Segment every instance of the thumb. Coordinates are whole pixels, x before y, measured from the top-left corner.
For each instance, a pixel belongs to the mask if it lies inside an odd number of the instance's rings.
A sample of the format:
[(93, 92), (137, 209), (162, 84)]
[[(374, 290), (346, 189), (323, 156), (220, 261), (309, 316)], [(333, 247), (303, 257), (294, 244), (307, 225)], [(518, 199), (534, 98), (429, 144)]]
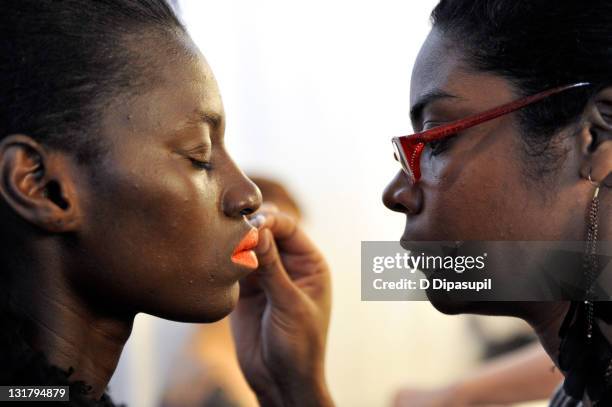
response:
[(267, 298), (273, 305), (281, 307), (289, 307), (293, 303), (298, 291), (290, 279), (282, 263), (272, 232), (268, 229), (260, 229), (259, 243), (255, 249), (259, 263), (257, 271), (259, 283)]

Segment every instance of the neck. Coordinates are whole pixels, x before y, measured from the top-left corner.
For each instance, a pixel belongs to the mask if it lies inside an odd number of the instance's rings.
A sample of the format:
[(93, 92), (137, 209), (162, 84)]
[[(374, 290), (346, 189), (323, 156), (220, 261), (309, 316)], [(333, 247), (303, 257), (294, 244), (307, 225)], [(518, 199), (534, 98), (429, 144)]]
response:
[(75, 371), (70, 377), (70, 381), (82, 381), (91, 387), (90, 397), (97, 399), (101, 397), (116, 367), (124, 345), (130, 334), (133, 321), (133, 317), (121, 319), (97, 312), (77, 295), (67, 282), (61, 268), (53, 266), (53, 262), (39, 262), (37, 267), (28, 267), (27, 269), (11, 270), (12, 274), (20, 276), (10, 287), (9, 302), (12, 309), (27, 322), (28, 329), (26, 341), (36, 350), (43, 352), (50, 363), (67, 371), (72, 367)]

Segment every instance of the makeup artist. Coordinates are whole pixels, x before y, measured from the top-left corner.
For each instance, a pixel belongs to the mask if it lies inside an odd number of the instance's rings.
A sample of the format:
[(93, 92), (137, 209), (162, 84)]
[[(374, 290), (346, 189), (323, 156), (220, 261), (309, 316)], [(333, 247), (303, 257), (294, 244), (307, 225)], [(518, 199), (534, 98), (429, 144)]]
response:
[[(383, 193), (386, 207), (406, 215), (402, 244), (409, 247), (412, 241), (586, 241), (585, 263), (575, 272), (588, 274), (599, 271), (593, 248), (612, 245), (611, 196), (612, 176), (612, 3), (606, 0), (587, 2), (572, 0), (558, 2), (522, 0), (442, 0), (432, 13), (433, 27), (420, 52), (413, 71), (410, 94), (411, 118), (417, 134), (394, 139), (396, 155), (402, 167)], [(549, 354), (565, 376), (565, 382), (552, 399), (552, 406), (612, 406), (612, 308), (609, 302), (451, 302), (430, 294), (432, 304), (445, 313), (473, 313), (519, 317), (531, 324)], [(505, 259), (520, 269), (521, 257)], [(459, 394), (449, 397), (457, 403), (439, 405), (463, 405)], [(411, 406), (410, 400), (400, 400), (397, 405)]]
[(324, 353), (330, 309), (329, 270), (322, 256), (291, 218), (268, 206), (249, 222), (261, 203), (260, 192), (233, 162), (224, 146), (224, 111), (215, 79), (206, 61), (164, 0), (6, 0), (1, 3), (0, 24), (0, 260), (0, 385), (70, 385), (72, 406), (113, 405), (105, 390), (139, 311), (180, 322), (207, 322), (219, 320), (236, 308), (233, 323), (240, 366), (263, 406), (331, 406), (324, 375)]

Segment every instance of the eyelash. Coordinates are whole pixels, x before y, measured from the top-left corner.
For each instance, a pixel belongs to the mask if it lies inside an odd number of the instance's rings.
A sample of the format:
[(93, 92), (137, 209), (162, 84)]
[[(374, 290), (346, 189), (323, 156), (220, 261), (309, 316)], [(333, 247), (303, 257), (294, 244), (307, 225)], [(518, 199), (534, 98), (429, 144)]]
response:
[(208, 171), (212, 170), (212, 166), (211, 163), (203, 161), (198, 160), (190, 157), (188, 157), (193, 167), (194, 167), (199, 170), (204, 170)]

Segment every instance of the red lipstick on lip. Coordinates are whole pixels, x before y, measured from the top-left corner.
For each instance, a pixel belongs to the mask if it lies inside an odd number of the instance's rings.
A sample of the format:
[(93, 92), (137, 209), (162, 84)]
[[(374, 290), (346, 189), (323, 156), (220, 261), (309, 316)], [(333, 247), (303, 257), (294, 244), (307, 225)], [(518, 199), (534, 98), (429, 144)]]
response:
[(258, 243), (258, 237), (259, 233), (256, 228), (251, 228), (238, 245), (232, 254), (231, 258), (232, 262), (255, 270), (258, 266), (258, 261), (255, 253), (252, 249), (256, 247)]

